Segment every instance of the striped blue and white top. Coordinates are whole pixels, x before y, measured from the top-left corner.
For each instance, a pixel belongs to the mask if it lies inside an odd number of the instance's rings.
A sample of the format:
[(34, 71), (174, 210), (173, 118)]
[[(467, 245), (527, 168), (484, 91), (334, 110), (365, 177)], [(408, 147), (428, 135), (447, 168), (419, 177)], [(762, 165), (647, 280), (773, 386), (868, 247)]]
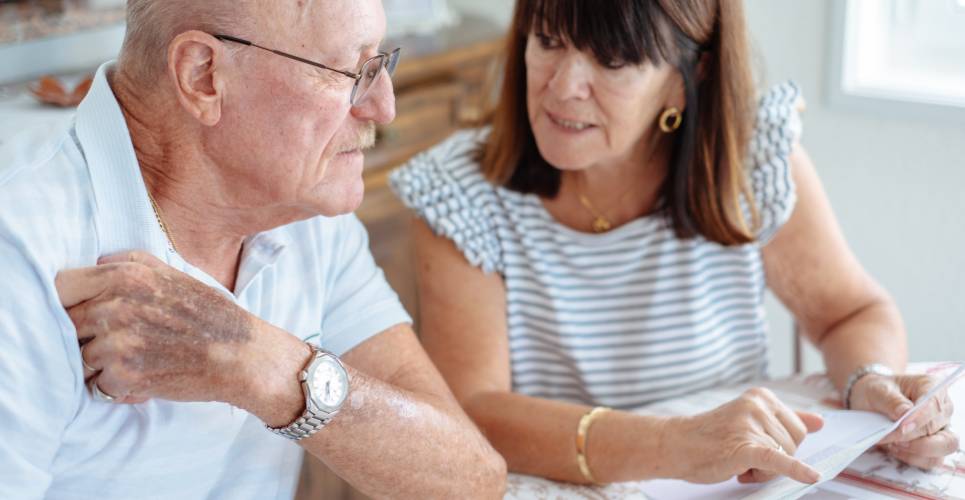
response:
[(743, 382), (767, 375), (767, 342), (763, 303), (765, 282), (760, 249), (789, 217), (796, 201), (787, 156), (801, 129), (795, 106), (800, 90), (791, 82), (771, 88), (761, 99), (748, 159), (750, 182), (763, 223), (757, 242), (730, 248), (702, 239), (679, 240), (664, 215), (644, 216), (605, 234), (576, 232), (553, 219), (536, 195), (521, 194), (485, 181), (473, 156), (487, 130), (461, 131), (391, 174), (391, 185), (403, 202), (427, 222), (434, 232), (452, 240), (471, 264), (503, 276), (507, 297), (507, 317), (513, 388), (518, 393), (543, 398), (626, 409), (718, 385)]

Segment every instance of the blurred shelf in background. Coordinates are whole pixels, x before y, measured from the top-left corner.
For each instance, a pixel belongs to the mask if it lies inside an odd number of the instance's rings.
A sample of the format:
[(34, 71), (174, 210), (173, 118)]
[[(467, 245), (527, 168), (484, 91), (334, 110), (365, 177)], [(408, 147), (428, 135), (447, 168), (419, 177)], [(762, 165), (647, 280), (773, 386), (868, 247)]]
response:
[(79, 31), (101, 28), (118, 23), (122, 24), (125, 18), (126, 0), (0, 0), (0, 44), (21, 43), (37, 39), (73, 34)]

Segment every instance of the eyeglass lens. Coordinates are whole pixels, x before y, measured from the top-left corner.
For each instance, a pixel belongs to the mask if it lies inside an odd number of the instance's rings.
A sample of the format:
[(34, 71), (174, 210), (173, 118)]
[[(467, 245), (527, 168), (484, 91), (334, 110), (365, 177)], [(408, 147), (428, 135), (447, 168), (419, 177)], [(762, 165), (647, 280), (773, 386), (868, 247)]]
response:
[(359, 79), (352, 97), (352, 105), (355, 106), (362, 102), (371, 88), (377, 83), (381, 77), (384, 67), (390, 78), (393, 73), (398, 62), (400, 51), (396, 50), (389, 54), (382, 54), (367, 61), (362, 67), (360, 71), (361, 78)]

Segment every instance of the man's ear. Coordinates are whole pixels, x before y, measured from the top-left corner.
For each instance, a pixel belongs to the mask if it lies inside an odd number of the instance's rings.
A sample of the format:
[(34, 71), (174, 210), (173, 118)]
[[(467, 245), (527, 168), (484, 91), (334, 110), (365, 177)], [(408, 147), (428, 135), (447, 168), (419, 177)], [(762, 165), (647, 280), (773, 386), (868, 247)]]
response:
[(223, 68), (225, 53), (221, 42), (207, 33), (194, 30), (178, 34), (168, 46), (168, 70), (173, 80), (178, 99), (183, 108), (205, 126), (214, 126), (220, 121), (224, 94)]

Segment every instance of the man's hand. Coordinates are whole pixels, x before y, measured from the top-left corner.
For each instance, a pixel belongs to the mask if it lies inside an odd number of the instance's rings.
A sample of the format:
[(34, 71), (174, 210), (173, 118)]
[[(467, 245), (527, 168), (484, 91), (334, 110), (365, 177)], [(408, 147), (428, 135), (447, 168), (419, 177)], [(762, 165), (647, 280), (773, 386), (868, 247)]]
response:
[[(904, 462), (925, 469), (932, 469), (940, 466), (944, 461), (944, 457), (957, 451), (959, 446), (959, 438), (947, 428), (953, 412), (953, 403), (944, 389), (936, 395), (892, 433), (885, 437), (879, 444), (884, 451)], [(871, 374), (863, 377), (854, 385), (851, 397), (851, 408), (858, 410), (875, 411), (896, 420), (913, 407), (914, 402), (929, 392), (941, 380), (928, 375), (900, 375), (892, 377)]]
[(242, 406), (240, 396), (246, 390), (244, 358), (250, 359), (256, 333), (262, 322), (214, 289), (166, 265), (151, 255), (143, 252), (129, 252), (102, 258), (95, 267), (66, 270), (59, 273), (56, 279), (58, 294), (76, 328), (85, 367), (85, 380), (95, 379), (99, 389), (122, 403), (135, 403), (151, 397), (178, 401), (223, 401)]

